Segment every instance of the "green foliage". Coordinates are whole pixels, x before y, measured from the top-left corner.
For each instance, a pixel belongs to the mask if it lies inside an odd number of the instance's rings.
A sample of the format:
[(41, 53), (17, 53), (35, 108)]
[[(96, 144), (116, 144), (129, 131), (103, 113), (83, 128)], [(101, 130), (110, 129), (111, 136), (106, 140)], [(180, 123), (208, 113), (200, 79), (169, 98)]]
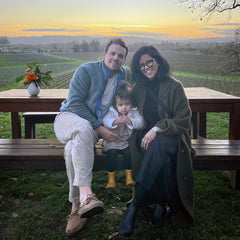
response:
[(37, 61), (33, 61), (35, 62), (30, 62), (27, 64), (28, 68), (25, 72), (25, 75), (21, 75), (16, 78), (15, 81), (15, 82), (19, 82), (23, 80), (24, 80), (24, 85), (28, 85), (32, 82), (33, 82), (37, 85), (35, 86), (40, 86), (43, 84), (47, 86), (51, 86), (50, 85), (49, 81), (52, 81), (53, 79), (51, 75), (51, 71), (42, 72), (40, 69), (40, 64), (37, 64)]
[(208, 139), (230, 139), (228, 138), (229, 120), (229, 113), (207, 113), (207, 135)]
[[(208, 84), (209, 88), (221, 86), (218, 90), (230, 93), (235, 95), (240, 83), (238, 73), (235, 77), (231, 76), (224, 76), (224, 79), (221, 79), (218, 69), (218, 64), (223, 58), (222, 56), (211, 54), (212, 55), (204, 54), (195, 54), (187, 52), (163, 51), (162, 54), (169, 62), (175, 75), (176, 74), (184, 75), (176, 78), (185, 82), (187, 81), (187, 86), (195, 87), (196, 86), (204, 86), (204, 84)], [(100, 60), (102, 59), (102, 52), (81, 52), (74, 53), (72, 52), (61, 52), (49, 54), (50, 53), (35, 53), (27, 54), (23, 53), (11, 54), (0, 54), (0, 87), (5, 86), (12, 85), (18, 75), (22, 75), (25, 71), (25, 64), (36, 60), (41, 65), (41, 69), (45, 72), (48, 71), (52, 71), (53, 77), (65, 72), (73, 71), (81, 64), (85, 62)], [(130, 51), (127, 60), (126, 66), (129, 66), (134, 52)], [(51, 85), (55, 88), (59, 88), (57, 81)], [(61, 87), (64, 83), (60, 83)], [(24, 87), (20, 85), (19, 88)]]
[[(37, 61), (41, 66), (43, 72), (51, 71), (53, 76), (58, 74), (72, 70), (73, 71), (83, 62), (79, 59), (74, 59), (71, 57), (67, 57), (48, 54), (34, 54), (36, 53), (28, 54), (20, 53), (18, 54), (0, 54), (0, 87), (7, 87), (14, 84), (15, 80), (18, 75), (23, 75), (26, 69), (25, 65), (29, 62)], [(22, 83), (21, 85), (16, 87), (23, 87)], [(96, 52), (95, 55), (96, 57)]]
[(7, 37), (0, 37), (0, 44), (9, 44), (9, 41)]
[(238, 27), (235, 32), (235, 40), (225, 45), (222, 49), (222, 53), (224, 57), (224, 59), (221, 63), (219, 67), (219, 71), (223, 74), (221, 75), (228, 75), (236, 73), (240, 73), (240, 31), (240, 27)]
[[(11, 138), (11, 118), (10, 113), (6, 112), (0, 112), (0, 120), (1, 118), (0, 125), (0, 138)], [(36, 128), (37, 138), (44, 139), (48, 138), (49, 139), (55, 139), (56, 137), (53, 128), (53, 124), (51, 123), (47, 123), (49, 124), (36, 124)], [(22, 137), (24, 137), (24, 120), (21, 116), (21, 123)]]

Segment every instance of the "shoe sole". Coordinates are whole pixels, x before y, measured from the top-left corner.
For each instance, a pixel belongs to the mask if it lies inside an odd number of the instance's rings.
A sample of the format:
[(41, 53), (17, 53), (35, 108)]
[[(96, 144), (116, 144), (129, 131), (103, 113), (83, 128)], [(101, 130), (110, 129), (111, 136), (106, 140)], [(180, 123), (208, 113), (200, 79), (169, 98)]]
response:
[(104, 209), (102, 205), (98, 205), (96, 206), (92, 206), (92, 208), (87, 209), (87, 211), (82, 213), (81, 218), (88, 218), (98, 214), (100, 214), (104, 212)]

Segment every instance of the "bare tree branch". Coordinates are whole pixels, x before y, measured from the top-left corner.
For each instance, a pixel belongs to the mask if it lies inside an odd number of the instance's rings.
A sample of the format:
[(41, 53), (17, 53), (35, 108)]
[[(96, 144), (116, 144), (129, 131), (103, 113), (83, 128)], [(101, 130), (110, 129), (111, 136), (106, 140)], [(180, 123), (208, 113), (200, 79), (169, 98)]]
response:
[(212, 14), (217, 13), (222, 13), (222, 12), (234, 10), (240, 7), (240, 1), (234, 0), (177, 0), (178, 3), (183, 4), (188, 4), (188, 8), (193, 12), (196, 11), (200, 11), (199, 16), (201, 20)]

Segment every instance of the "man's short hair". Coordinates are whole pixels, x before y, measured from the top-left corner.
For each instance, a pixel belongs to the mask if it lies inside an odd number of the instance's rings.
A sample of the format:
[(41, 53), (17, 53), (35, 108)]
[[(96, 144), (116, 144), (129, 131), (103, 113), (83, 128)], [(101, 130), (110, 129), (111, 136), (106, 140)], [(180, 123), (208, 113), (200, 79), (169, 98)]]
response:
[(126, 50), (126, 56), (124, 57), (127, 57), (129, 49), (127, 44), (126, 44), (122, 38), (112, 38), (107, 44), (104, 51), (106, 54), (108, 50), (111, 45), (114, 44), (120, 45), (122, 47)]

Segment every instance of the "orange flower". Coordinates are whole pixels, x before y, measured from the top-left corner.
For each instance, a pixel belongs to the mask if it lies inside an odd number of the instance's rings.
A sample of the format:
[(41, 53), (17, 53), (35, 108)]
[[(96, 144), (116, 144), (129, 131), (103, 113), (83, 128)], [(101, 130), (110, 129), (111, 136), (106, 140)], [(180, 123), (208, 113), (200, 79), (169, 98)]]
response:
[(28, 68), (24, 71), (27, 72), (31, 71), (31, 68)]
[(31, 81), (36, 79), (37, 77), (37, 75), (33, 73), (30, 73), (26, 76), (25, 81), (27, 83), (31, 82)]

